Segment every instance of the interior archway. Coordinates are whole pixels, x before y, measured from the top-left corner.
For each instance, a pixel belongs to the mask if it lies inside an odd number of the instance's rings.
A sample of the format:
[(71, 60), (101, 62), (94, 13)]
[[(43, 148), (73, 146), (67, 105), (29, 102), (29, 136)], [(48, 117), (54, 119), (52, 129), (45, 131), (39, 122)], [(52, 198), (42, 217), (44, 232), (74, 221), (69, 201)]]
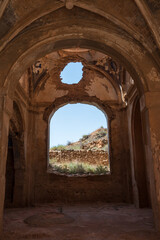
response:
[[(131, 60), (129, 53), (125, 52), (126, 48), (122, 46), (122, 48), (117, 45), (117, 46), (112, 47), (113, 43), (112, 44), (112, 39), (114, 39), (114, 36), (110, 36), (106, 35), (105, 37), (110, 39), (110, 43), (106, 44), (102, 42), (97, 42), (92, 40), (87, 36), (83, 39), (80, 39), (75, 36), (73, 39), (67, 39), (67, 33), (66, 36), (66, 40), (64, 40), (66, 34), (63, 34), (63, 40), (61, 40), (62, 36), (60, 35), (57, 41), (53, 38), (46, 39), (37, 43), (23, 52), (15, 62), (10, 70), (7, 75), (4, 86), (6, 88), (8, 88), (7, 85), (9, 84), (9, 93), (13, 93), (12, 92), (20, 78), (26, 69), (37, 60), (45, 55), (57, 50), (68, 48), (78, 48), (76, 47), (91, 49), (96, 50), (109, 55), (115, 59), (121, 62), (121, 64), (125, 67), (137, 84), (137, 86), (141, 94), (148, 89), (145, 77), (144, 77), (142, 69), (138, 68), (137, 62), (133, 61), (133, 57)], [(92, 30), (89, 35), (92, 36)], [(21, 65), (21, 68), (18, 66)], [(15, 75), (15, 71), (17, 74)]]
[[(30, 205), (37, 203), (52, 202), (60, 200), (67, 202), (72, 200), (76, 202), (91, 201), (104, 201), (132, 203), (131, 175), (129, 157), (128, 125), (130, 125), (130, 121), (127, 121), (127, 111), (130, 107), (130, 102), (134, 96), (134, 90), (140, 97), (148, 91), (159, 90), (158, 57), (151, 53), (156, 52), (153, 39), (149, 39), (142, 43), (143, 36), (116, 18), (111, 17), (102, 11), (88, 11), (87, 5), (85, 11), (81, 4), (75, 3), (76, 7), (71, 10), (70, 15), (74, 22), (67, 21), (68, 11), (64, 8), (64, 4), (55, 6), (55, 13), (45, 9), (45, 13), (39, 9), (30, 20), (26, 18), (26, 24), (15, 25), (16, 33), (14, 34), (9, 33), (10, 38), (5, 43), (6, 45), (0, 55), (1, 65), (0, 64), (1, 78), (0, 86), (4, 95), (10, 98), (12, 103), (15, 94), (22, 100), (21, 104), (25, 112), (26, 130), (27, 171), (27, 180), (26, 193), (27, 203)], [(47, 175), (46, 170), (47, 143), (48, 125), (48, 117), (51, 111), (62, 105), (67, 103), (67, 101), (73, 102), (82, 101), (95, 103), (105, 109), (109, 109), (111, 125), (111, 153), (113, 159), (112, 168), (112, 176), (105, 176), (92, 180), (90, 178), (73, 180), (64, 176), (60, 178), (56, 176)], [(32, 68), (35, 62), (48, 54), (56, 51), (59, 56), (64, 49), (73, 49), (88, 49), (106, 54), (113, 58), (126, 68), (132, 78), (128, 77), (126, 71), (121, 71), (122, 83), (111, 84), (109, 89), (105, 86), (104, 81), (108, 81), (107, 76), (96, 70), (96, 66), (89, 67), (89, 62), (86, 71), (94, 78), (92, 84), (87, 84), (82, 81), (82, 85), (79, 84), (77, 88), (62, 88), (61, 84), (54, 88), (55, 82), (55, 73), (50, 77), (47, 70), (39, 77), (44, 79), (43, 84), (39, 84), (35, 92), (32, 76)], [(27, 90), (22, 88), (18, 82), (20, 78), (27, 69), (28, 75), (28, 86)], [(117, 98), (107, 98), (111, 87), (115, 91)], [(139, 189), (144, 186), (138, 174), (136, 177)], [(3, 135), (3, 142), (7, 142), (7, 138), (8, 124)], [(141, 196), (139, 193), (139, 206), (144, 200), (145, 193)], [(138, 106), (137, 115), (138, 121), (140, 121), (140, 110)], [(137, 144), (135, 148), (135, 153), (140, 151)], [(142, 144), (142, 138), (134, 140)], [(59, 188), (59, 181), (65, 184)], [(155, 193), (153, 193), (153, 206), (155, 201)], [(53, 95), (49, 94), (52, 89), (55, 90)], [(28, 147), (31, 146), (37, 151), (32, 152), (32, 149)], [(45, 87), (48, 85), (49, 90), (45, 92)], [(4, 114), (6, 119), (6, 113), (10, 113), (5, 109)], [(87, 22), (83, 17), (87, 13)], [(135, 124), (135, 132), (142, 131), (137, 129)], [(7, 104), (2, 104), (2, 108), (7, 106)], [(113, 23), (113, 19), (116, 19), (116, 24)], [(146, 27), (147, 36), (149, 36), (148, 31)], [(91, 60), (94, 55), (92, 51)], [(80, 21), (77, 20), (80, 15)], [(135, 170), (137, 165), (135, 161)], [(138, 15), (140, 11), (136, 11)], [(57, 22), (53, 21), (55, 18)], [(82, 92), (78, 90), (85, 90)]]

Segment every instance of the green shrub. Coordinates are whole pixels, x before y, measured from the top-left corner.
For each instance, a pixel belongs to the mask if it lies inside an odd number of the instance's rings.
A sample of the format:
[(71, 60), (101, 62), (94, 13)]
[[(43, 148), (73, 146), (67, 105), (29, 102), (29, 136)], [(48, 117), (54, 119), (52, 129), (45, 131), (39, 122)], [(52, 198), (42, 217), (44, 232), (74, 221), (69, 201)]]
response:
[(80, 146), (80, 145), (70, 145), (72, 146), (67, 146), (66, 150), (76, 150), (74, 151), (79, 150), (81, 149)]
[(96, 137), (98, 139), (103, 137), (107, 135), (107, 132), (102, 131), (98, 133)]
[(90, 135), (83, 135), (81, 139), (79, 140), (83, 141), (89, 138)]
[(52, 149), (50, 150), (64, 150), (66, 146), (64, 145), (58, 145), (50, 148)]
[(73, 143), (71, 141), (67, 141), (67, 146), (71, 145)]

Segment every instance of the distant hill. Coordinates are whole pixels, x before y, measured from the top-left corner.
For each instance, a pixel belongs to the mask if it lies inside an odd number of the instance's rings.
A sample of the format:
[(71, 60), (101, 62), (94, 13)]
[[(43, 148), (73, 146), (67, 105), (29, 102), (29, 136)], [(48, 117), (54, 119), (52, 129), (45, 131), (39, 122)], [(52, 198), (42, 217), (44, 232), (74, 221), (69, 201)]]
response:
[(101, 150), (108, 151), (108, 144), (107, 129), (102, 127), (87, 135), (83, 135), (81, 139), (79, 139), (79, 141), (71, 143), (69, 141), (67, 145), (59, 145), (51, 148), (51, 150), (92, 150), (96, 151), (97, 150)]

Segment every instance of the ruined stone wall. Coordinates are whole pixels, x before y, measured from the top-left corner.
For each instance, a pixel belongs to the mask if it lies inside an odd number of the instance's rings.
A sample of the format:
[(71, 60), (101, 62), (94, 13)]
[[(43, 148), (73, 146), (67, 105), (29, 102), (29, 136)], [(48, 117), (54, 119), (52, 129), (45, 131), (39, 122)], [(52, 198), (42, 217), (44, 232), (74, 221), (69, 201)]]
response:
[[(25, 152), (25, 164), (26, 181), (24, 198), (27, 205), (38, 203), (51, 202), (94, 202), (98, 201), (113, 202), (131, 202), (131, 194), (130, 173), (128, 165), (129, 159), (128, 132), (126, 122), (126, 109), (122, 101), (119, 88), (114, 86), (113, 81), (110, 75), (106, 75), (84, 66), (83, 72), (83, 76), (80, 82), (72, 85), (62, 84), (61, 80), (57, 77), (57, 72), (49, 70), (52, 76), (43, 79), (34, 86), (34, 90), (32, 94), (32, 106), (28, 106), (28, 112), (25, 116), (24, 140)], [(88, 176), (73, 176), (59, 175), (54, 172), (48, 171), (48, 151), (49, 129), (49, 119), (59, 108), (68, 103), (86, 103), (94, 105), (100, 108), (108, 118), (109, 149), (110, 161), (110, 173), (104, 175)], [(92, 161), (94, 153), (87, 153)], [(85, 53), (86, 59), (90, 57), (90, 53)], [(96, 154), (93, 159), (102, 159)], [(86, 152), (82, 153), (85, 159)], [(67, 62), (63, 58), (65, 65)], [(100, 55), (104, 61), (103, 56)], [(104, 157), (106, 161), (107, 156)]]
[(97, 151), (93, 151), (89, 150), (88, 151), (82, 150), (77, 151), (71, 150), (67, 150), (55, 151), (51, 150), (49, 154), (49, 158), (52, 159), (56, 159), (56, 161), (60, 163), (63, 162), (68, 162), (77, 161), (81, 163), (83, 162), (84, 163), (94, 164), (98, 165), (107, 166), (109, 165), (108, 153), (105, 151), (101, 150)]
[[(58, 68), (52, 69), (53, 63), (49, 69), (50, 77), (44, 79), (35, 85), (33, 100), (36, 104), (30, 113), (30, 137), (27, 152), (30, 149), (29, 165), (33, 174), (29, 177), (30, 183), (29, 195), (32, 203), (57, 202), (94, 202), (98, 201), (113, 202), (131, 202), (131, 198), (130, 189), (131, 187), (129, 179), (131, 178), (128, 165), (129, 159), (128, 132), (126, 124), (126, 110), (125, 105), (122, 100), (119, 87), (115, 86), (114, 82), (110, 75), (105, 75), (98, 71), (93, 69), (84, 64), (82, 78), (78, 84), (63, 84), (59, 76), (62, 69), (68, 62), (67, 58), (63, 56), (58, 62)], [(54, 172), (49, 171), (48, 164), (49, 154), (48, 150), (49, 140), (49, 121), (51, 117), (59, 108), (68, 103), (82, 103), (91, 104), (100, 108), (107, 117), (108, 121), (109, 147), (110, 163), (110, 173), (104, 175), (88, 176), (74, 176), (60, 175)], [(90, 53), (85, 52), (80, 56), (72, 59), (79, 62), (84, 56), (85, 62), (90, 60)], [(53, 61), (53, 56), (47, 55), (47, 64)], [(106, 61), (100, 53), (98, 58), (102, 59), (106, 65)], [(89, 153), (91, 158), (93, 162), (93, 154)], [(83, 156), (87, 155), (84, 151)], [(80, 154), (78, 152), (74, 154)]]

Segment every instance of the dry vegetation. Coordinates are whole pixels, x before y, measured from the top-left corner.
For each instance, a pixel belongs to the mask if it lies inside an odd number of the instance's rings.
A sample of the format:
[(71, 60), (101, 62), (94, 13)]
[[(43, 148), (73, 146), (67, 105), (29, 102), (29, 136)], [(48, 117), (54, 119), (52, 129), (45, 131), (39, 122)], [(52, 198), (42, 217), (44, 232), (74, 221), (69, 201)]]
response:
[[(107, 129), (102, 127), (95, 131), (90, 134), (86, 135), (83, 135), (81, 139), (79, 141), (72, 143), (70, 142), (69, 141), (67, 145), (59, 145), (51, 148), (51, 150), (56, 151), (67, 150), (71, 150), (75, 151), (79, 150), (83, 150), (100, 151), (98, 150), (108, 151)], [(52, 170), (52, 171), (61, 173), (70, 174), (105, 174), (110, 171), (109, 170), (109, 166), (105, 166), (94, 164), (89, 163), (86, 161), (87, 162), (82, 162), (78, 161), (75, 159), (71, 159), (71, 161), (64, 161), (58, 162), (56, 158), (51, 158), (49, 161), (49, 165)]]
[(81, 163), (77, 161), (66, 162), (58, 163), (55, 158), (50, 160), (50, 164), (52, 167), (53, 171), (56, 171), (61, 173), (70, 174), (104, 174), (108, 172), (109, 172), (108, 166), (105, 167), (101, 165), (95, 165), (87, 163)]

